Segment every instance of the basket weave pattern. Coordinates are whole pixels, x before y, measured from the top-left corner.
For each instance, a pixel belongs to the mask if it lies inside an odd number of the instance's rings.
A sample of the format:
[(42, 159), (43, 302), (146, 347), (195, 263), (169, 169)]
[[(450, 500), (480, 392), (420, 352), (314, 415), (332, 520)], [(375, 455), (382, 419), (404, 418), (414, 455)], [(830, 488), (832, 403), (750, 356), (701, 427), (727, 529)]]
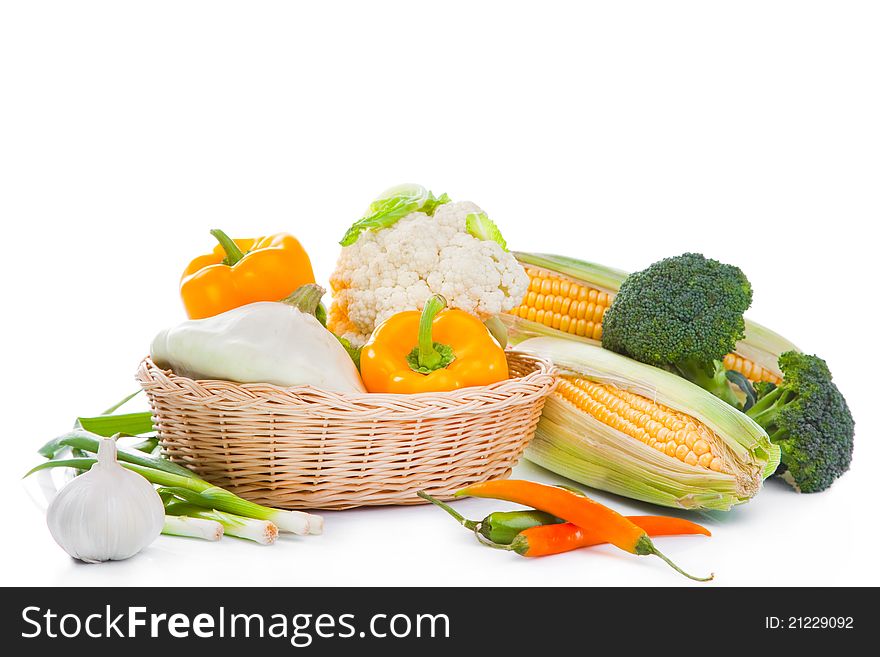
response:
[(548, 362), (515, 352), (507, 353), (512, 378), (492, 385), (449, 392), (412, 395), (367, 394), (343, 395), (306, 386), (287, 388), (266, 384), (238, 384), (226, 381), (188, 379), (159, 368), (148, 358), (141, 363), (136, 376), (147, 394), (165, 455), (189, 468), (208, 481), (257, 503), (287, 509), (345, 509), (359, 506), (421, 503), (415, 492), (422, 489), (447, 500), (455, 490), (475, 482), (508, 476), (532, 437), (546, 399), (556, 385), (555, 372)]

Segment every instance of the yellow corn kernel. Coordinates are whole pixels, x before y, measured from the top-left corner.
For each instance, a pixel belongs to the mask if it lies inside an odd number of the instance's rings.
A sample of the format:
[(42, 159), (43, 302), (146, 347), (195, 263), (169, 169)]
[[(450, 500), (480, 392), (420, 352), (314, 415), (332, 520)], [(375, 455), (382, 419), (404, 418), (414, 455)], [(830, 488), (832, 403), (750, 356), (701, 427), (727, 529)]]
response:
[(765, 381), (777, 384), (781, 383), (781, 379), (773, 373), (759, 365), (734, 353), (726, 355), (723, 361), (724, 367), (729, 370), (733, 370), (740, 373), (748, 379), (753, 382)]
[[(530, 278), (529, 290), (521, 304), (510, 313), (525, 319), (538, 322), (571, 333), (596, 340), (601, 339), (601, 322), (607, 308), (613, 300), (613, 295), (604, 292), (537, 268), (528, 268), (526, 271)], [(552, 320), (547, 319), (547, 313), (552, 313)], [(559, 320), (554, 319), (558, 313)]]
[(562, 378), (555, 393), (595, 419), (668, 456), (694, 467), (727, 472), (715, 435), (708, 427), (692, 417), (664, 406), (646, 397), (620, 389), (610, 384), (603, 384), (580, 378)]

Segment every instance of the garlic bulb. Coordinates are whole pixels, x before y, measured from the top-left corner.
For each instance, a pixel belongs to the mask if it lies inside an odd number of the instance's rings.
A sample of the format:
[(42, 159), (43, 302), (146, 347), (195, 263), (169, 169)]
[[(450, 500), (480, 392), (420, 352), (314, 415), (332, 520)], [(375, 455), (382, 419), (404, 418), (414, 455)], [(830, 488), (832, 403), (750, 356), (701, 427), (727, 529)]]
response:
[(140, 551), (159, 536), (165, 520), (163, 503), (154, 487), (142, 476), (123, 467), (117, 462), (117, 447), (114, 439), (106, 438), (100, 441), (96, 462), (89, 471), (70, 481), (54, 498), (47, 511), (48, 527), (55, 541), (72, 557), (89, 563), (127, 559)]

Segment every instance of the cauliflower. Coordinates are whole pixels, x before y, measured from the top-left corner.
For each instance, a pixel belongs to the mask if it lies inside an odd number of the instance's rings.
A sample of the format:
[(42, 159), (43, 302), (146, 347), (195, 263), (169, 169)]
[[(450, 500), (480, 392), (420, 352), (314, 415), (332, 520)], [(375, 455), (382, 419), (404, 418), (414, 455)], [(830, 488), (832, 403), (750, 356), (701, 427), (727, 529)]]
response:
[[(343, 248), (331, 279), (333, 298), (329, 319), (330, 329), (357, 345), (362, 345), (377, 325), (395, 313), (406, 310), (419, 310), (433, 294), (443, 294), (449, 306), (467, 311), (484, 320), (517, 306), (528, 291), (529, 279), (525, 271), (512, 254), (506, 251), (498, 231), (478, 206), (470, 202), (448, 202), (431, 208), (433, 216), (421, 210), (410, 212), (387, 227), (361, 232), (354, 242)], [(487, 238), (476, 228), (475, 224), (484, 222), (490, 226)]]

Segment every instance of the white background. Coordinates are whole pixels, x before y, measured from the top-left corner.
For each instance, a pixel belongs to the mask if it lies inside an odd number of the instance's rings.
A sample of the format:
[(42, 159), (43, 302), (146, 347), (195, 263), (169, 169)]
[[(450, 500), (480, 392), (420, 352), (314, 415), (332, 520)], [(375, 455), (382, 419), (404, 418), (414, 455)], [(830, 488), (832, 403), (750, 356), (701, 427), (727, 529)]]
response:
[[(74, 563), (54, 544), (20, 474), (39, 461), (35, 448), (68, 428), (76, 414), (94, 414), (135, 388), (133, 373), (156, 330), (183, 319), (176, 281), (189, 258), (211, 247), (210, 227), (245, 236), (289, 229), (308, 247), (322, 282), (333, 268), (340, 236), (376, 193), (397, 182), (414, 181), (481, 205), (498, 222), (513, 249), (564, 253), (632, 270), (690, 249), (742, 266), (756, 289), (751, 316), (827, 359), (857, 419), (857, 444), (852, 470), (826, 493), (800, 497), (772, 480), (754, 501), (728, 514), (705, 519), (715, 536), (659, 540), (670, 556), (695, 573), (716, 572), (716, 585), (880, 584), (876, 559), (877, 421), (876, 223), (880, 208), (880, 50), (878, 5), (870, 2), (362, 2), (35, 2), (4, 3), (0, 12), (0, 218), (2, 222), (2, 322), (3, 512), (0, 581), (10, 585), (290, 584), (686, 585), (657, 559), (637, 558), (606, 547), (534, 561), (482, 548), (436, 508), (390, 508), (327, 513), (324, 537), (292, 538), (267, 548), (229, 538), (216, 544), (163, 537), (129, 562), (90, 566)], [(596, 497), (624, 512), (650, 512), (649, 507), (596, 492)], [(468, 499), (459, 508), (475, 518), (503, 505)], [(515, 474), (555, 482), (555, 476), (524, 463)]]

